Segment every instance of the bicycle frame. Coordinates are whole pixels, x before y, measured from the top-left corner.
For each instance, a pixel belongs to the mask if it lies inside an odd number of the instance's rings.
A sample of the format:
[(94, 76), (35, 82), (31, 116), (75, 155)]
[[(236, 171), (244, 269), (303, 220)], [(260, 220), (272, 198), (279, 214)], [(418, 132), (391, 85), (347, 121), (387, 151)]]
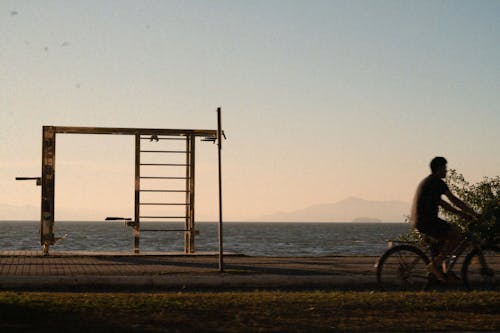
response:
[[(444, 261), (446, 270), (446, 272), (452, 271), (459, 257), (464, 254), (464, 253), (468, 248), (472, 248), (469, 252), (475, 251), (473, 250), (478, 250), (480, 260), (483, 265), (484, 263), (484, 259), (482, 254), (482, 250), (481, 241), (476, 238), (471, 231), (467, 231), (464, 235), (463, 239), (459, 242), (455, 249), (448, 255)], [(434, 255), (430, 255), (434, 259)]]
[[(460, 241), (456, 248), (452, 251), (450, 255), (448, 255), (444, 262), (445, 264), (446, 270), (447, 272), (452, 271), (452, 270), (458, 259), (465, 251), (469, 246), (470, 248), (471, 241), (472, 243), (472, 247), (473, 249), (477, 247), (471, 236), (467, 233), (464, 238)], [(433, 258), (434, 260), (434, 256), (432, 256)]]

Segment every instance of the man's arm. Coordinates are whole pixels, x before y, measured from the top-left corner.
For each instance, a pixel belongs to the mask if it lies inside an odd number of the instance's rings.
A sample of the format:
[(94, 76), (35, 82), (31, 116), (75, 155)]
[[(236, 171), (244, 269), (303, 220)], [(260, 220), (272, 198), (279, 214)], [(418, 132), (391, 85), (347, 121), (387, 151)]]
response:
[(440, 205), (445, 209), (451, 212), (462, 216), (466, 218), (471, 218), (469, 217), (477, 218), (478, 214), (466, 204), (452, 193), (450, 193), (452, 192), (448, 190), (443, 194), (445, 194), (452, 204), (461, 209), (458, 209), (454, 207), (447, 202), (443, 200), (441, 200)]
[(459, 215), (464, 215), (462, 211), (456, 208), (446, 201), (442, 199), (440, 201), (440, 205), (441, 207), (449, 212)]

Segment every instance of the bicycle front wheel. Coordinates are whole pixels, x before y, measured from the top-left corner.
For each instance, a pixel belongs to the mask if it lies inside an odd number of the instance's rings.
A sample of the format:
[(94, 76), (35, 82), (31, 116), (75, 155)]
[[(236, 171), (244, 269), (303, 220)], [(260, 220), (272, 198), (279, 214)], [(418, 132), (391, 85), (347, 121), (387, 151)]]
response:
[(479, 250), (474, 250), (467, 255), (462, 266), (462, 276), (464, 287), (468, 290), (500, 290), (500, 247), (496, 246), (492, 246)]
[(430, 274), (427, 268), (430, 260), (421, 250), (414, 246), (408, 245), (398, 245), (387, 250), (380, 258), (377, 264), (376, 275), (379, 288), (385, 291), (419, 291), (427, 289), (430, 283)]

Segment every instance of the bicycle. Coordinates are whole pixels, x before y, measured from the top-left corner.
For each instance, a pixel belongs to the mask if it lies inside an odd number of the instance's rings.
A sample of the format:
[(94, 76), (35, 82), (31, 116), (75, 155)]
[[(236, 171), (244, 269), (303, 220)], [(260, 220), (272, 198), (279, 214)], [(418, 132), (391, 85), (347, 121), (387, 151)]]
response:
[[(381, 255), (375, 264), (377, 284), (382, 291), (420, 291), (429, 289), (435, 283), (439, 281), (429, 269), (428, 265), (437, 253), (437, 248), (428, 241), (422, 240), (413, 242), (397, 241), (389, 241), (390, 248)], [(465, 290), (500, 290), (500, 240), (498, 235), (487, 240), (482, 239), (469, 229), (452, 253), (445, 259), (446, 272), (451, 272), (461, 256), (468, 251), (463, 260), (461, 270), (461, 279)]]

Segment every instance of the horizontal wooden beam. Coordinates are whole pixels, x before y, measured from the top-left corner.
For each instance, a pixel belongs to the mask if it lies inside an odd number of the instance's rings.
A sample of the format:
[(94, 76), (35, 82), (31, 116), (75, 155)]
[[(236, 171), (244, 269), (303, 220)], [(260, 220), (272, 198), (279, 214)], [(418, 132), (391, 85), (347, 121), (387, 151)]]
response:
[(86, 127), (60, 126), (43, 126), (46, 127), (52, 127), (56, 133), (73, 134), (90, 134), (133, 135), (139, 134), (140, 135), (154, 135), (177, 136), (193, 136), (208, 137), (217, 136), (217, 130), (195, 129), (164, 129), (142, 128), (130, 128)]

